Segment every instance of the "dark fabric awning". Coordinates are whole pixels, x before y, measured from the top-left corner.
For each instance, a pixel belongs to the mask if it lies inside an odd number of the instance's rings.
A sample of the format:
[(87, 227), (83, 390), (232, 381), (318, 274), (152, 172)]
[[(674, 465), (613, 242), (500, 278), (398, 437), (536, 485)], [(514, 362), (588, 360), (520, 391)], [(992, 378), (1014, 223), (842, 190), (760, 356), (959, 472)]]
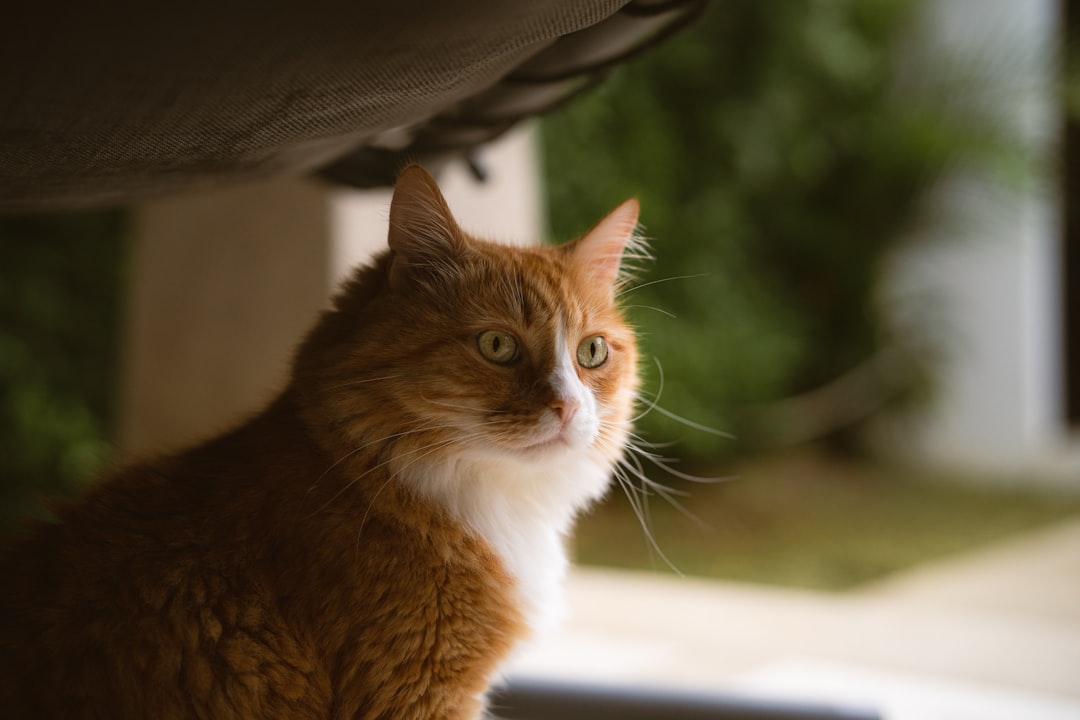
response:
[(397, 0), (390, 2), (335, 0), (192, 3), (82, 3), (69, 0), (45, 0), (6, 9), (0, 28), (0, 211), (26, 211), (124, 203), (151, 195), (265, 177), (320, 172), (330, 179), (361, 187), (389, 184), (406, 160), (419, 160), (433, 167), (497, 136), (521, 119), (550, 109), (592, 84), (613, 63), (665, 36), (699, 11), (705, 0), (527, 0)]

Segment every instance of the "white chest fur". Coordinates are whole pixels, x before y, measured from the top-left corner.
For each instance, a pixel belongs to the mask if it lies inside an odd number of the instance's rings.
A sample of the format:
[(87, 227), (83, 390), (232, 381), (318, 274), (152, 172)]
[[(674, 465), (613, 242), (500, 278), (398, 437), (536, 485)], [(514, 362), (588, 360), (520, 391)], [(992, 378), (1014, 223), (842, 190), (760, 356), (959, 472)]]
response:
[(535, 462), (499, 457), (468, 457), (407, 470), (402, 477), (419, 492), (444, 507), (451, 515), (480, 536), (494, 549), (516, 581), (516, 589), (525, 618), (534, 632), (547, 631), (559, 620), (563, 612), (562, 583), (568, 564), (564, 540), (577, 512), (604, 493), (608, 483), (608, 465), (592, 450), (580, 449), (555, 454)]

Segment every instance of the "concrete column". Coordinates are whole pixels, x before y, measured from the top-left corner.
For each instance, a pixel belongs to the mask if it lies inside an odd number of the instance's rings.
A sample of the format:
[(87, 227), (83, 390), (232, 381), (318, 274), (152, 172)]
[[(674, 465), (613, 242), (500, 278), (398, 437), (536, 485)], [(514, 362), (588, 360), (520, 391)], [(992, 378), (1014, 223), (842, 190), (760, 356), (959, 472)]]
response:
[[(291, 352), (348, 269), (385, 247), (390, 191), (352, 192), (309, 180), (285, 180), (151, 202), (138, 209), (122, 386), (122, 419), (118, 450), (121, 457), (166, 451), (215, 434), (261, 408), (285, 384)], [(487, 184), (477, 184), (462, 167), (451, 167), (439, 178), (452, 208), (466, 230), (500, 239), (534, 243), (540, 234), (541, 203), (532, 131), (525, 129), (509, 135), (479, 154), (491, 177)]]

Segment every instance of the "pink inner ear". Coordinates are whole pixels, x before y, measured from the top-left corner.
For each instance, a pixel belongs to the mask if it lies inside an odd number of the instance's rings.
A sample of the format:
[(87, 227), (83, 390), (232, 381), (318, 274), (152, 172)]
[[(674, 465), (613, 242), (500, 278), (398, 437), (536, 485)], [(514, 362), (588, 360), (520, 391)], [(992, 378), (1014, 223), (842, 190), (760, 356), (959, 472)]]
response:
[(625, 201), (607, 215), (584, 236), (574, 244), (574, 258), (588, 269), (590, 275), (595, 281), (605, 284), (613, 285), (618, 277), (621, 258), (627, 245), (634, 238), (639, 212), (639, 205), (636, 199), (632, 198)]

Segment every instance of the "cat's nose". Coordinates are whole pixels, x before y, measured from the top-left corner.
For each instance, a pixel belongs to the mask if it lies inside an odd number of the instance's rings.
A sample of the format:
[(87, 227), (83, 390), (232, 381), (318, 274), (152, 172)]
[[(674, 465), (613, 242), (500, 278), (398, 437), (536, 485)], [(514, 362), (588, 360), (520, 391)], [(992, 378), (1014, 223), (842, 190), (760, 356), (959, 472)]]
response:
[(552, 409), (558, 414), (562, 428), (566, 428), (569, 424), (580, 407), (580, 402), (574, 398), (560, 398), (553, 401), (551, 404)]

